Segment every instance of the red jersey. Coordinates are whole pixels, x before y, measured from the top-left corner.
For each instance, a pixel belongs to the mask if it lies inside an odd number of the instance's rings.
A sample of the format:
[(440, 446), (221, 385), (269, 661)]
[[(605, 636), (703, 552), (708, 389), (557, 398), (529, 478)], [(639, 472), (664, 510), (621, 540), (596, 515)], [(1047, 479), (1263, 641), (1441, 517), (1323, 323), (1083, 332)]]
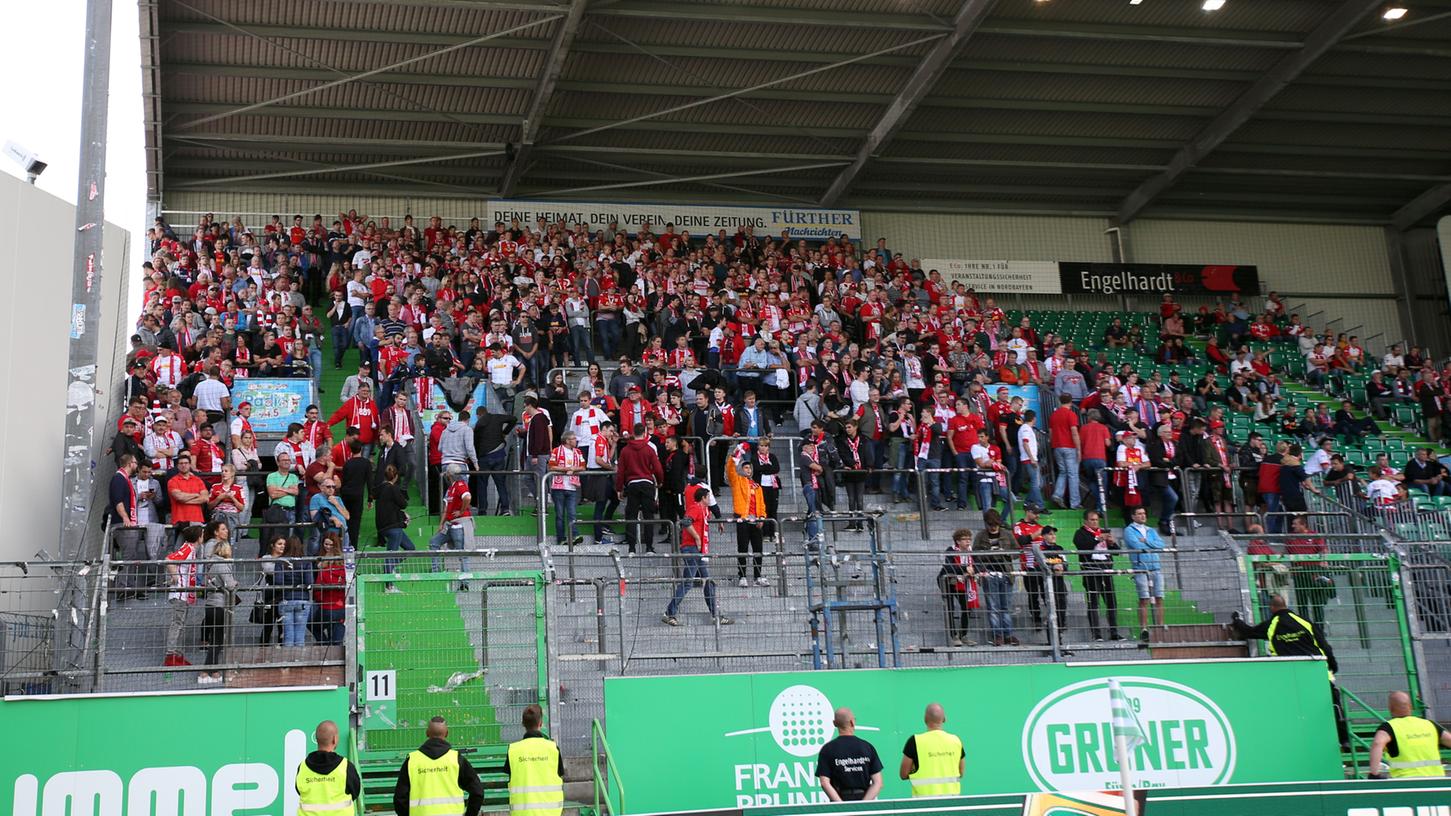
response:
[(359, 431), (359, 441), (365, 445), (374, 442), (378, 425), (378, 410), (373, 400), (364, 400), (359, 396), (354, 396), (338, 408), (328, 419), (328, 426), (334, 425), (346, 420), (346, 427), (357, 427)]
[(448, 489), (444, 498), (444, 521), (450, 523), (450, 526), (462, 526), (462, 520), (472, 516), (471, 495), (467, 479), (459, 478)]
[[(1033, 543), (1041, 543), (1043, 525), (1019, 520), (1012, 528), (1014, 537), (1018, 539), (1025, 537), (1029, 538)], [(1035, 569), (1037, 565), (1037, 554), (1032, 546), (1024, 546), (1020, 545), (1020, 564), (1025, 571)]]
[[(566, 445), (560, 445), (551, 452), (548, 462), (548, 467), (552, 471), (556, 468), (580, 468), (585, 466), (585, 454), (576, 447), (572, 448)], [(554, 490), (578, 490), (580, 486), (580, 478), (578, 474), (554, 473), (551, 478), (550, 488)]]
[(1068, 406), (1061, 406), (1052, 413), (1049, 420), (1050, 432), (1050, 444), (1053, 449), (1071, 449), (1075, 447), (1073, 436), (1073, 430), (1079, 426), (1078, 415)]
[[(687, 486), (686, 497), (684, 504), (684, 514), (691, 522), (691, 526), (699, 538), (699, 549), (701, 555), (709, 555), (709, 534), (707, 521), (708, 515), (708, 506), (694, 497), (699, 490), (697, 486)], [(682, 547), (686, 544), (687, 540), (682, 533)]]
[(975, 414), (969, 413), (965, 415), (956, 414), (948, 420), (947, 426), (953, 446), (958, 453), (968, 453), (977, 440), (977, 432), (985, 427), (982, 418)]

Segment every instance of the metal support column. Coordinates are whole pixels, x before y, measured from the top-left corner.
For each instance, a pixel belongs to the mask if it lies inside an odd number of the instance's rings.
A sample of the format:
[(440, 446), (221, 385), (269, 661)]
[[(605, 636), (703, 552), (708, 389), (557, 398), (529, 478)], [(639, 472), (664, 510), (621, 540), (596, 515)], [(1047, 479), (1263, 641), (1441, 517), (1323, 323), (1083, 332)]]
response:
[(112, 6), (107, 0), (88, 0), (85, 56), (83, 66), (82, 123), (75, 225), (71, 313), (69, 324), (68, 385), (66, 403), (62, 493), (63, 513), (60, 548), (61, 559), (80, 559), (89, 517), (94, 465), (91, 459), (93, 437), (99, 333), (100, 283), (102, 271), (105, 177)]

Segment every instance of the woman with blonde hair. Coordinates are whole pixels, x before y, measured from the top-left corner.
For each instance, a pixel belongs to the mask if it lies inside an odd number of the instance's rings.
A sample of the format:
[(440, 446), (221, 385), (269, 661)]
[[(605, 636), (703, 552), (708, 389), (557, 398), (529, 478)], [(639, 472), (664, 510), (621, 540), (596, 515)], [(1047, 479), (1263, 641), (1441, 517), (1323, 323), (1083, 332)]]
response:
[[(205, 666), (218, 666), (231, 625), (233, 609), (238, 602), (237, 583), (233, 570), (231, 542), (225, 537), (217, 534), (227, 530), (223, 522), (211, 522), (220, 530), (213, 530), (217, 541), (215, 549), (205, 561), (205, 587), (204, 615), (200, 641), (204, 644)], [(203, 670), (196, 679), (199, 685), (218, 685), (224, 682), (223, 672)]]

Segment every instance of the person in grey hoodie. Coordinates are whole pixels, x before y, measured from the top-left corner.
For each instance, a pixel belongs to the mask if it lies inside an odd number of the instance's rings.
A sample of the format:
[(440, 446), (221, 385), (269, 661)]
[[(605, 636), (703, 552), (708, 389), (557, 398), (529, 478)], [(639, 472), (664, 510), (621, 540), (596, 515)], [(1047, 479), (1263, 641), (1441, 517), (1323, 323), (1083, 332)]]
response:
[(458, 418), (447, 426), (440, 437), (439, 446), (441, 465), (446, 469), (449, 464), (458, 464), (469, 470), (479, 470), (479, 462), (474, 443), (474, 435), (469, 423), (470, 415), (467, 410), (461, 410), (458, 414)]
[(823, 418), (826, 412), (823, 400), (817, 389), (817, 383), (815, 379), (808, 379), (802, 385), (803, 391), (798, 397), (793, 408), (793, 414), (798, 430), (804, 431), (810, 427), (812, 422)]

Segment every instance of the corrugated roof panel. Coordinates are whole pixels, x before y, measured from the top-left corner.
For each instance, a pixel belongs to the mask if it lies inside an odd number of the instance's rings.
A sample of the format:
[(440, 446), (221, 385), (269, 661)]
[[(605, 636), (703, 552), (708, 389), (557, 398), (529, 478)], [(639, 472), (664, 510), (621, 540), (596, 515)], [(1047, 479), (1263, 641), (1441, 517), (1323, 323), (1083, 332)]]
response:
[[(657, 85), (691, 87), (708, 87), (726, 90), (754, 86), (819, 67), (819, 64), (702, 57), (667, 57), (662, 60), (643, 55), (602, 54), (576, 51), (570, 54), (561, 78), (567, 80), (619, 83), (624, 91), (635, 85)], [(853, 64), (772, 86), (775, 90), (794, 90), (806, 93), (829, 93), (840, 92), (896, 94), (910, 74), (910, 69)]]
[[(820, 137), (804, 131), (800, 136), (774, 135), (752, 135), (635, 130), (621, 128), (601, 132), (566, 142), (562, 146), (599, 146), (619, 149), (623, 155), (654, 150), (704, 151), (711, 152), (843, 156), (851, 156), (858, 145), (858, 140)], [(545, 128), (541, 135), (541, 142), (545, 144), (572, 131), (560, 128)]]
[(1265, 154), (1233, 149), (1233, 145), (1225, 145), (1200, 161), (1198, 168), (1236, 168), (1254, 170), (1282, 170), (1330, 173), (1436, 176), (1451, 177), (1451, 150), (1445, 160), (1438, 162), (1412, 158), (1402, 159), (1384, 156), (1335, 157), (1286, 154)]
[(1295, 123), (1278, 121), (1252, 120), (1236, 132), (1227, 143), (1226, 148), (1237, 144), (1270, 144), (1292, 146), (1360, 147), (1384, 147), (1391, 146), (1407, 149), (1442, 151), (1451, 156), (1451, 131), (1445, 128), (1314, 122), (1310, 123)]
[(1308, 32), (1334, 8), (1333, 3), (1323, 0), (1233, 0), (1212, 15), (1204, 13), (1199, 2), (1147, 2), (1133, 6), (1123, 0), (1074, 0), (1070, 2), (1036, 2), (1032, 0), (999, 0), (988, 22), (1018, 20), (1053, 23), (1086, 23), (1090, 24), (1201, 29), (1207, 32), (1256, 31), (1297, 33)]
[(1438, 80), (1451, 82), (1451, 60), (1427, 55), (1371, 53), (1351, 52), (1333, 49), (1328, 53), (1322, 56), (1304, 73), (1308, 76), (1385, 77), (1404, 77), (1425, 80)]
[(899, 139), (894, 141), (886, 152), (886, 156), (930, 160), (935, 159), (992, 162), (1010, 162), (1014, 161), (1052, 163), (1071, 165), (1164, 165), (1174, 155), (1172, 150), (1154, 150), (1052, 145), (927, 142)]
[[(289, 2), (285, 0), (258, 0), (242, 3), (225, 0), (187, 0), (187, 4), (207, 13), (200, 14), (173, 0), (161, 0), (163, 21), (182, 20), (200, 22), (211, 22), (207, 14), (238, 26), (260, 25), (371, 31), (445, 33), (457, 35), (478, 34), (500, 31), (534, 21), (542, 21), (551, 15), (544, 12), (506, 10), (481, 4), (476, 8), (406, 4), (332, 2), (328, 0), (309, 0), (305, 2)], [(547, 23), (521, 32), (514, 36), (549, 38), (555, 23)]]
[(1445, 117), (1451, 114), (1451, 91), (1404, 90), (1388, 88), (1362, 88), (1300, 83), (1287, 87), (1265, 105), (1265, 110), (1286, 111), (1300, 111), (1408, 115), (1425, 114)]
[[(818, 101), (751, 100), (748, 107), (730, 98), (655, 117), (659, 121), (676, 122), (778, 125), (791, 121), (804, 127), (853, 128), (870, 128), (879, 120), (882, 106)], [(619, 94), (555, 92), (547, 115), (561, 117), (612, 120), (630, 119), (696, 101), (696, 98)]]
[(1194, 46), (1177, 43), (1145, 41), (1132, 42), (1086, 39), (1027, 37), (979, 32), (970, 39), (959, 56), (958, 61), (993, 60), (1075, 65), (1101, 65), (1260, 71), (1268, 69), (1283, 54), (1273, 49)]
[(326, 88), (321, 80), (296, 80), (242, 76), (198, 75), (183, 74), (164, 76), (163, 84), (168, 97), (177, 102), (202, 102), (243, 106), (303, 91), (310, 92), (277, 104), (283, 108), (356, 108), (362, 111), (378, 109), (521, 115), (527, 110), (533, 91), (519, 88), (489, 88), (354, 82)]
[(390, 140), (406, 143), (413, 141), (456, 142), (462, 145), (460, 152), (467, 152), (471, 145), (486, 143), (496, 144), (518, 140), (519, 128), (511, 125), (360, 119), (332, 119), (284, 114), (281, 108), (264, 109), (257, 115), (224, 119), (202, 125), (189, 131), (189, 135), (204, 136), (209, 133), (235, 133), (274, 136), (280, 139), (288, 137), (345, 140)]
[[(896, 0), (793, 0), (787, 5), (770, 4), (766, 6), (757, 0), (752, 5), (760, 5), (776, 10), (786, 10), (894, 14), (909, 13), (917, 15), (935, 15), (949, 17), (956, 13), (959, 3), (955, 0), (916, 0), (908, 5)], [(734, 0), (679, 0), (686, 5), (738, 5)]]
[[(715, 21), (674, 20), (663, 18), (587, 19), (577, 35), (581, 41), (620, 44), (621, 39), (609, 33), (614, 32), (638, 45), (689, 45), (699, 47), (702, 53), (730, 48), (780, 50), (787, 54), (801, 51), (864, 54), (920, 39), (925, 33), (859, 28), (812, 27), (806, 37), (800, 27), (787, 25), (744, 24)], [(931, 44), (920, 44), (892, 52), (905, 55), (922, 55)]]
[[(169, 39), (163, 53), (163, 71), (176, 64), (224, 65), (336, 70), (345, 73), (357, 73), (420, 57), (438, 50), (437, 46), (400, 43), (347, 43), (336, 41), (288, 38), (280, 39), (274, 44), (239, 34), (190, 34)], [(501, 48), (483, 44), (412, 63), (398, 70), (409, 73), (489, 77), (530, 78), (537, 76), (547, 55), (543, 49), (521, 48)]]
[(1236, 82), (1152, 79), (1148, 78), (1087, 76), (1069, 73), (1055, 74), (990, 72), (950, 70), (933, 90), (932, 97), (952, 97), (1050, 100), (1054, 101), (1184, 105), (1222, 107), (1228, 105), (1243, 92), (1246, 84)]
[(1204, 120), (1192, 117), (1172, 117), (1123, 114), (1057, 112), (1053, 111), (945, 109), (923, 106), (914, 113), (905, 128), (925, 132), (1011, 134), (1054, 136), (1145, 138), (1188, 140), (1202, 127)]

